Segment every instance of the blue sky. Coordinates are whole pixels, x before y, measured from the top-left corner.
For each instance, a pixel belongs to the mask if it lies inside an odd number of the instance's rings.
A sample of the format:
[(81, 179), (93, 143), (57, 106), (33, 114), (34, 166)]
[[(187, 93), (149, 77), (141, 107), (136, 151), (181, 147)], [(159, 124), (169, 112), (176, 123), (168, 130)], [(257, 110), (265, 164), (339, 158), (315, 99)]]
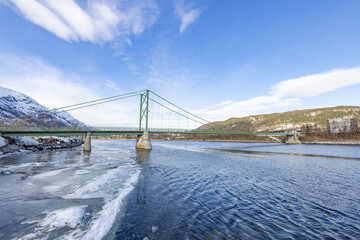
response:
[[(18, 0), (0, 0), (0, 85), (23, 92), (50, 108), (142, 89), (150, 89), (185, 108), (210, 120), (222, 120), (232, 117), (239, 117), (253, 114), (279, 112), (290, 110), (341, 105), (360, 105), (360, 27), (360, 1), (336, 0), (301, 1), (289, 0), (186, 1), (144, 0), (134, 1), (97, 0), (92, 1)], [(134, 122), (137, 101), (114, 104), (93, 110), (73, 112), (74, 117), (93, 125), (128, 125)]]

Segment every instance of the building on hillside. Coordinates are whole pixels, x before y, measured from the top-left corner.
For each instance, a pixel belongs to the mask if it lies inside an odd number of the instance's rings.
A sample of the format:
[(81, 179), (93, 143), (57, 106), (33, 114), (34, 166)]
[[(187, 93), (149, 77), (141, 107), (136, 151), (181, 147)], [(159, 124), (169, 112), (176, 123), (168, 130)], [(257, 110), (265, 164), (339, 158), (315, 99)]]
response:
[(345, 133), (356, 132), (358, 127), (357, 122), (355, 119), (345, 118), (338, 118), (336, 119), (328, 119), (327, 121), (328, 131), (331, 133)]

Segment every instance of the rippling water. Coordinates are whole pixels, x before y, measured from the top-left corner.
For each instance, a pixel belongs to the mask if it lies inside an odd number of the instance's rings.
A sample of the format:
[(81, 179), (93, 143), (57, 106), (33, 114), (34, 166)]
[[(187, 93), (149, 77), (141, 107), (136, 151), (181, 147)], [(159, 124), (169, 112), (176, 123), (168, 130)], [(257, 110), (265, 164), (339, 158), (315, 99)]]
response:
[(31, 153), (0, 158), (0, 239), (102, 239), (199, 239), (360, 239), (360, 146), (295, 145), (248, 143), (193, 142), (181, 141), (152, 141), (153, 151), (135, 151), (133, 141), (99, 140), (93, 142), (93, 152), (85, 157), (80, 148), (55, 152)]

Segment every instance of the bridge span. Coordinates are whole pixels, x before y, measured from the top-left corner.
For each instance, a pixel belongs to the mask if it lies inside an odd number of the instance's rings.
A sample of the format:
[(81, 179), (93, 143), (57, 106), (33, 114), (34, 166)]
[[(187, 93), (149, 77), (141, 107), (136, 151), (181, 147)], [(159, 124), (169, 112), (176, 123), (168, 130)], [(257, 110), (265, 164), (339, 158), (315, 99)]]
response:
[[(298, 139), (298, 133), (294, 131), (292, 132), (257, 132), (235, 131), (227, 131), (221, 130), (221, 127), (216, 124), (194, 114), (174, 104), (150, 90), (144, 90), (91, 101), (72, 105), (36, 114), (23, 116), (20, 118), (27, 119), (43, 117), (52, 112), (58, 113), (67, 112), (78, 109), (92, 106), (135, 96), (140, 96), (140, 105), (139, 128), (119, 127), (95, 127), (85, 126), (75, 127), (71, 126), (67, 127), (51, 127), (47, 126), (39, 127), (22, 127), (10, 125), (4, 126), (0, 126), (0, 136), (6, 137), (19, 136), (85, 136), (84, 151), (91, 151), (91, 136), (129, 135), (137, 135), (136, 148), (151, 150), (150, 133), (185, 134), (206, 134), (229, 135), (246, 135), (269, 136), (286, 136), (286, 144), (297, 144), (301, 143)], [(158, 108), (158, 118), (155, 124), (159, 125), (164, 122), (168, 122), (167, 128), (155, 127), (149, 127), (149, 123), (152, 119), (149, 118), (149, 112), (157, 112), (150, 108), (155, 104), (171, 113), (165, 118), (161, 109), (161, 119), (160, 116), (160, 111)], [(183, 123), (187, 128), (174, 128), (172, 125), (174, 118), (178, 127)], [(195, 123), (195, 127), (189, 127), (189, 122)], [(196, 124), (200, 124), (200, 127), (196, 127)], [(206, 124), (209, 128), (203, 128)], [(178, 121), (175, 117), (179, 117)]]
[(91, 136), (105, 136), (128, 135), (134, 135), (138, 136), (138, 142), (140, 141), (143, 143), (137, 143), (137, 148), (142, 149), (149, 149), (149, 144), (151, 150), (150, 133), (166, 134), (206, 134), (229, 135), (245, 135), (268, 136), (272, 137), (277, 136), (286, 136), (286, 144), (296, 144), (300, 143), (297, 137), (299, 133), (293, 132), (255, 132), (233, 131), (214, 131), (216, 130), (209, 131), (178, 129), (155, 129), (141, 130), (137, 128), (102, 127), (71, 128), (38, 128), (32, 127), (28, 128), (24, 127), (0, 127), (0, 135), (4, 137), (29, 136), (30, 137), (53, 136), (59, 136), (63, 137), (72, 136), (84, 136), (85, 138), (84, 151), (91, 151)]

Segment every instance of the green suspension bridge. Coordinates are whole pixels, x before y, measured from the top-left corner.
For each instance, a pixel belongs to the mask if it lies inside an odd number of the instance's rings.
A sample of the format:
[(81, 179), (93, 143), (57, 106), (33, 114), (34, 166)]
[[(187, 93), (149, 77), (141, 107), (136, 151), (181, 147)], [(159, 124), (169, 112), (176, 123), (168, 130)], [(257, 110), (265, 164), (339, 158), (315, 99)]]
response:
[[(84, 151), (91, 151), (91, 135), (96, 136), (123, 135), (138, 135), (136, 148), (151, 149), (149, 133), (199, 134), (213, 134), (228, 135), (226, 134), (241, 135), (274, 136), (286, 136), (286, 143), (299, 143), (296, 132), (256, 132), (234, 131), (227, 131), (221, 130), (220, 126), (194, 114), (180, 107), (150, 90), (142, 90), (99, 99), (71, 105), (42, 112), (19, 117), (13, 120), (10, 125), (0, 126), (0, 136), (8, 137), (15, 136), (85, 136)], [(140, 97), (139, 112), (139, 127), (98, 127), (84, 126), (52, 127), (32, 127), (16, 126), (16, 121), (21, 120), (30, 121), (35, 118), (40, 119), (46, 119), (46, 117), (53, 113), (59, 114), (93, 106), (121, 100), (135, 97)], [(206, 128), (198, 128), (206, 124)]]

